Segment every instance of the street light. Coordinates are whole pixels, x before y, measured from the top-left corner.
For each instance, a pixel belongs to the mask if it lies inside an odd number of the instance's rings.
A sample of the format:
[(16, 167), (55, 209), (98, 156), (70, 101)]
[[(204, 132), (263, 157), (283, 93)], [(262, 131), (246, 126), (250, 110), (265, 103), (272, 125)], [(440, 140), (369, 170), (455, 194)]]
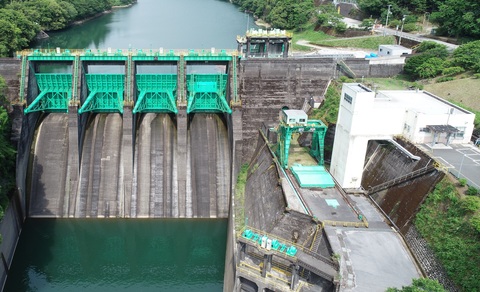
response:
[[(427, 31), (428, 33), (428, 25), (430, 14), (429, 12), (425, 12), (424, 14), (423, 27), (426, 33)], [(425, 21), (426, 23), (427, 28), (425, 30)]]
[(386, 29), (388, 26), (388, 22), (389, 14), (391, 14), (390, 9), (390, 7), (393, 5), (388, 5), (388, 9), (387, 13), (386, 22), (384, 30), (384, 37), (386, 34)]
[(403, 31), (403, 27), (404, 25), (405, 19), (407, 15), (403, 15), (401, 29), (399, 38), (399, 42), (398, 45), (402, 44), (401, 43), (401, 40)]

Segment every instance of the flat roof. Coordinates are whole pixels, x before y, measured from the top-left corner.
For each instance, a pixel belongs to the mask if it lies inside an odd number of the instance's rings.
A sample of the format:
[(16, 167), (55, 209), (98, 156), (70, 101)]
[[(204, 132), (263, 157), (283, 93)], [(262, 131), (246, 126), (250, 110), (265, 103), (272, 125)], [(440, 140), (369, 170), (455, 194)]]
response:
[(390, 108), (415, 110), (415, 112), (427, 114), (451, 114), (455, 115), (464, 114), (474, 114), (426, 91), (418, 90), (383, 90), (378, 92), (374, 100), (374, 108)]
[(351, 89), (357, 92), (371, 92), (372, 90), (365, 86), (359, 83), (349, 83), (345, 85), (347, 86)]
[(392, 49), (398, 49), (407, 50), (411, 51), (411, 49), (405, 47), (400, 45), (380, 45), (379, 47), (387, 48)]

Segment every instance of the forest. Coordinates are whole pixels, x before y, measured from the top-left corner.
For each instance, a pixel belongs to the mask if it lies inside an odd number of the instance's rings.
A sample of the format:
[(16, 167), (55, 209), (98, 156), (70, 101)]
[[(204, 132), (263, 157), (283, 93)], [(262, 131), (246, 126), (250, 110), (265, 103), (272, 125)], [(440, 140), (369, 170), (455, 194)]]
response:
[[(438, 27), (436, 34), (470, 40), (480, 39), (480, 1), (476, 0), (357, 0), (361, 12), (360, 15), (366, 18), (374, 18), (385, 24), (389, 4), (390, 6), (390, 12), (389, 17), (391, 21), (400, 21), (404, 15), (414, 16), (423, 21), (428, 21), (434, 24)], [(252, 12), (254, 16), (262, 19), (276, 28), (287, 29), (300, 28), (304, 25), (315, 20), (318, 8), (313, 4), (320, 2), (316, 0), (233, 0), (234, 3), (240, 5), (240, 9)], [(325, 3), (331, 3), (331, 1), (322, 1)]]
[(0, 0), (0, 57), (11, 57), (15, 51), (28, 47), (40, 31), (48, 31), (64, 29), (77, 21), (83, 20), (109, 10), (114, 6), (118, 6), (127, 5), (136, 2), (136, 0), (23, 0)]

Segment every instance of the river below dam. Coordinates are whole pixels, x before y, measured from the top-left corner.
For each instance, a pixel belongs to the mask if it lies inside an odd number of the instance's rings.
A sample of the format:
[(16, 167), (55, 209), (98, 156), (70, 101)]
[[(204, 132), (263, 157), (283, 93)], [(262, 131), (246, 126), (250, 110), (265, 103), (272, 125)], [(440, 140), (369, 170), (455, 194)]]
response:
[(29, 219), (24, 226), (7, 282), (3, 291), (8, 292), (33, 291), (95, 291), (99, 292), (116, 291), (197, 291), (211, 292), (223, 290), (223, 282), (227, 220), (210, 219)]
[[(188, 291), (223, 291), (223, 281), (227, 227), (227, 219), (48, 219), (28, 218), (24, 225), (9, 274), (3, 291), (21, 292), (26, 291)], [(48, 32), (51, 37), (34, 44), (33, 48), (52, 49), (58, 47), (67, 49), (159, 49), (237, 49), (236, 36), (243, 35), (248, 28), (258, 28), (251, 17), (229, 2), (220, 0), (139, 0), (136, 4), (126, 8), (116, 9), (102, 16), (59, 32)]]

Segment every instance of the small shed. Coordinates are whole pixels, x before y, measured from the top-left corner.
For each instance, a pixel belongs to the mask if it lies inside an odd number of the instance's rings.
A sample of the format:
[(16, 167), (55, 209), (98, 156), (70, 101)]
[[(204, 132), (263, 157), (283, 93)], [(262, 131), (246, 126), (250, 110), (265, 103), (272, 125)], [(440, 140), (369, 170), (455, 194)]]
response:
[(379, 48), (378, 56), (400, 56), (412, 53), (412, 49), (407, 48), (400, 45), (380, 45)]
[(302, 110), (283, 110), (282, 113), (282, 121), (287, 124), (290, 125), (300, 124), (305, 125), (307, 124), (308, 118), (307, 114)]

